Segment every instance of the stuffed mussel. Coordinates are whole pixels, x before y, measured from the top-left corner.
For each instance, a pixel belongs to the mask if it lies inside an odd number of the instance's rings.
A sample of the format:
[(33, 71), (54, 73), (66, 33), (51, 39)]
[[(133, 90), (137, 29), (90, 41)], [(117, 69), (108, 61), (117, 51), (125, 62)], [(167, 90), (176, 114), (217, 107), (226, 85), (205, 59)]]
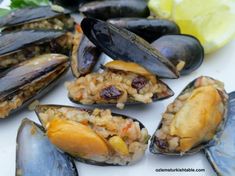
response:
[(0, 36), (0, 70), (4, 70), (13, 66), (21, 62), (43, 54), (52, 53), (59, 53), (63, 54), (68, 55), (72, 46), (73, 41), (73, 37), (71, 33), (67, 33), (62, 31), (54, 30), (23, 30), (21, 31), (13, 32), (9, 33), (5, 33)]
[(103, 1), (95, 1), (86, 3), (81, 6), (80, 5), (79, 11), (85, 15), (87, 17), (91, 17), (103, 20), (106, 20), (111, 18), (126, 17), (148, 17), (150, 13), (147, 4), (144, 0), (127, 0), (129, 1), (123, 0), (107, 0)]
[(0, 118), (5, 118), (11, 113), (27, 105), (41, 96), (52, 88), (68, 69), (69, 67), (69, 60), (67, 56), (58, 54), (47, 54), (38, 56), (30, 60), (21, 63), (5, 71), (0, 74), (0, 82), (2, 83), (0, 86)]
[(175, 101), (168, 106), (166, 111), (163, 115), (163, 118), (157, 130), (153, 136), (151, 140), (150, 151), (157, 154), (176, 155), (190, 154), (195, 153), (204, 148), (211, 145), (215, 145), (215, 137), (223, 127), (226, 121), (227, 107), (228, 96), (225, 91), (222, 83), (209, 77), (202, 76), (190, 83), (176, 99)]
[(156, 76), (151, 73), (144, 68), (137, 64), (132, 62), (126, 62), (119, 60), (108, 62), (108, 63), (104, 65), (104, 71), (100, 73), (92, 73), (80, 78), (66, 84), (69, 93), (69, 97), (73, 102), (83, 104), (117, 104), (118, 108), (122, 109), (126, 103), (132, 103), (136, 102), (143, 103), (150, 103), (153, 101), (159, 100), (171, 97), (173, 93), (171, 89), (161, 81), (156, 78)]
[(116, 27), (109, 23), (99, 20), (92, 18), (84, 18), (81, 23), (81, 26), (84, 33), (89, 39), (90, 41), (98, 47), (106, 54), (115, 60), (122, 60), (136, 63), (144, 67), (148, 70), (154, 74), (158, 75), (159, 77), (170, 78), (178, 78), (179, 74), (175, 67), (168, 59), (163, 56), (153, 47), (146, 41), (140, 37), (133, 33), (123, 28)]
[(229, 94), (229, 98), (228, 119), (225, 126), (223, 131), (221, 131), (221, 132), (217, 138), (218, 142), (216, 145), (206, 148), (205, 151), (207, 157), (210, 163), (214, 169), (218, 176), (232, 176), (234, 175), (234, 171), (235, 161), (234, 163), (235, 153), (234, 147), (235, 141), (235, 135), (234, 131), (235, 123), (235, 92), (233, 92)]
[(20, 9), (13, 11), (9, 14), (0, 18), (0, 28), (4, 28), (3, 32), (4, 31), (12, 31), (28, 29), (49, 29), (64, 30), (68, 30), (73, 29), (74, 25), (74, 20), (70, 16), (70, 11), (62, 9), (62, 11), (58, 11), (54, 10), (49, 6), (40, 6), (42, 7)]
[(91, 72), (95, 65), (99, 59), (100, 54), (101, 56), (101, 51), (84, 35), (80, 26), (79, 24), (78, 26), (77, 24), (76, 29), (74, 36), (72, 53), (71, 62), (71, 69), (74, 76), (78, 78), (78, 77), (83, 76)]
[(113, 113), (109, 110), (103, 110), (99, 109), (89, 110), (80, 108), (56, 105), (40, 105), (35, 109), (40, 121), (45, 129), (49, 140), (57, 147), (61, 150), (69, 154), (78, 160), (89, 164), (102, 165), (125, 165), (132, 164), (142, 158), (148, 145), (149, 136), (147, 130), (142, 123), (129, 117)]
[(18, 176), (78, 176), (75, 164), (71, 158), (66, 154), (59, 151), (55, 146), (51, 144), (47, 137), (45, 135), (42, 127), (35, 123), (27, 119), (24, 119), (21, 124), (19, 128), (17, 137), (16, 158), (16, 171), (15, 175)]
[(151, 42), (155, 41), (156, 40), (160, 37), (164, 35), (171, 34), (179, 34), (180, 32), (180, 30), (177, 24), (172, 21), (171, 21), (164, 19), (156, 19), (138, 18), (113, 18), (115, 19), (110, 19), (106, 22), (108, 22), (118, 27), (121, 27), (126, 29), (145, 39), (146, 41)]

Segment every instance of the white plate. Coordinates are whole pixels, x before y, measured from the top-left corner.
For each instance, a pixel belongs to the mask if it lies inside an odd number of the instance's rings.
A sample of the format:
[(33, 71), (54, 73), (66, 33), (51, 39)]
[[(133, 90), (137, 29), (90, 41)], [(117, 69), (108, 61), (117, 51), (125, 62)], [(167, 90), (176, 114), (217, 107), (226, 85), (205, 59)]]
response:
[[(207, 56), (202, 66), (195, 72), (188, 76), (182, 77), (177, 80), (164, 80), (173, 90), (175, 92), (175, 96), (169, 99), (148, 105), (142, 105), (126, 107), (126, 109), (122, 111), (114, 108), (113, 111), (129, 115), (138, 119), (146, 126), (150, 134), (153, 134), (161, 119), (161, 115), (165, 110), (166, 106), (171, 102), (190, 81), (201, 75), (207, 75), (225, 82), (225, 87), (228, 92), (235, 90), (235, 83), (234, 79), (235, 73), (235, 40), (213, 54)], [(209, 176), (216, 175), (202, 152), (192, 156), (182, 157), (170, 157), (153, 155), (147, 150), (145, 157), (139, 162), (133, 166), (113, 167), (105, 167), (89, 165), (81, 163), (76, 163), (78, 171), (80, 176), (92, 176), (96, 175), (109, 176), (118, 176), (122, 175), (129, 176), (176, 176)], [(26, 109), (17, 113), (16, 113), (7, 119), (0, 121), (0, 176), (13, 176), (15, 173), (15, 155), (17, 130), (20, 124), (22, 119), (26, 117), (35, 121), (38, 122), (37, 118), (34, 112), (31, 112)], [(69, 72), (56, 88), (51, 91), (47, 95), (40, 99), (40, 103), (53, 104), (75, 105), (69, 101), (67, 97), (67, 91), (64, 86), (64, 82), (73, 79), (71, 73)], [(175, 168), (191, 169), (205, 169), (205, 172), (156, 172), (155, 169), (177, 169)], [(5, 1), (0, 6), (3, 7), (9, 2)]]

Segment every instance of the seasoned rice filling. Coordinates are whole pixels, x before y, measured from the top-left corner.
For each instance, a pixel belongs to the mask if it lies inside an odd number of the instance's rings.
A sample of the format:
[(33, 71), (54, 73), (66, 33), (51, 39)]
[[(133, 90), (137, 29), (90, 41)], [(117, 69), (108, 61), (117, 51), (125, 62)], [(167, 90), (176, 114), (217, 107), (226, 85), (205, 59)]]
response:
[[(201, 77), (195, 82), (193, 87), (188, 89), (184, 92), (172, 103), (168, 106), (166, 111), (163, 115), (163, 118), (161, 126), (159, 130), (157, 130), (155, 134), (156, 144), (159, 149), (165, 152), (181, 152), (183, 153), (189, 150), (199, 144), (211, 140), (214, 136), (218, 128), (223, 120), (223, 116), (225, 112), (224, 102), (227, 97), (221, 92), (224, 92), (224, 87), (222, 83), (216, 80), (211, 79), (207, 77)], [(205, 101), (200, 101), (199, 97), (204, 100)]]
[(92, 73), (68, 83), (66, 85), (69, 92), (69, 96), (74, 100), (79, 102), (83, 104), (88, 104), (117, 103), (117, 107), (121, 109), (124, 108), (124, 104), (128, 101), (129, 102), (134, 102), (151, 103), (152, 99), (155, 95), (159, 96), (167, 94), (168, 89), (166, 86), (159, 82), (154, 83), (147, 78), (143, 76), (131, 72), (111, 70), (112, 69), (107, 69), (100, 73)]
[(10, 54), (5, 56), (0, 57), (0, 70), (3, 69), (5, 69), (9, 67), (17, 64), (28, 59), (44, 54), (51, 53), (55, 53), (68, 54), (72, 46), (73, 41), (73, 37), (71, 33), (67, 33), (66, 35), (59, 38), (48, 43), (40, 44), (36, 46), (34, 46), (28, 47), (15, 53)]
[[(43, 125), (49, 130), (50, 122), (54, 119), (68, 119), (72, 121), (77, 122), (89, 128), (104, 140), (111, 149), (108, 155), (96, 157), (94, 157), (94, 154), (89, 156), (84, 154), (82, 157), (90, 160), (109, 163), (125, 165), (126, 164), (132, 163), (140, 159), (144, 154), (147, 147), (147, 143), (149, 136), (146, 128), (141, 128), (139, 122), (135, 121), (131, 119), (126, 119), (121, 116), (112, 115), (110, 110), (106, 110), (96, 109), (94, 111), (90, 112), (73, 108), (65, 107), (61, 107), (59, 108), (48, 108), (42, 111), (40, 111), (39, 115)], [(60, 141), (58, 145), (64, 145), (62, 146), (56, 146), (62, 149), (65, 148), (70, 145), (64, 141)], [(86, 150), (90, 148), (97, 148), (96, 153), (99, 147), (95, 146), (85, 146)], [(87, 142), (88, 138), (87, 140), (84, 136), (84, 141), (80, 141), (78, 144), (82, 145), (83, 142)], [(80, 156), (82, 155), (78, 153), (73, 155), (76, 157)], [(72, 153), (75, 151), (65, 151), (68, 153)], [(82, 133), (81, 131), (73, 132), (76, 133)], [(54, 130), (54, 134), (59, 131)], [(53, 140), (50, 138), (50, 134), (48, 139)], [(68, 138), (66, 136), (66, 141)], [(73, 147), (76, 149), (76, 146)], [(61, 127), (58, 129), (62, 129)]]
[(0, 118), (4, 118), (8, 116), (10, 112), (18, 108), (19, 107), (26, 101), (30, 98), (34, 96), (35, 94), (36, 93), (44, 88), (48, 85), (59, 75), (63, 72), (63, 69), (59, 69), (53, 73), (50, 73), (44, 76), (33, 83), (26, 86), (21, 90), (20, 89), (18, 94), (13, 96), (13, 97), (6, 100), (0, 101)]
[(36, 21), (12, 27), (7, 28), (3, 31), (8, 31), (8, 32), (17, 30), (32, 29), (48, 29), (63, 30), (72, 29), (74, 26), (74, 20), (68, 15), (62, 15), (62, 16), (54, 18), (46, 19), (40, 21)]

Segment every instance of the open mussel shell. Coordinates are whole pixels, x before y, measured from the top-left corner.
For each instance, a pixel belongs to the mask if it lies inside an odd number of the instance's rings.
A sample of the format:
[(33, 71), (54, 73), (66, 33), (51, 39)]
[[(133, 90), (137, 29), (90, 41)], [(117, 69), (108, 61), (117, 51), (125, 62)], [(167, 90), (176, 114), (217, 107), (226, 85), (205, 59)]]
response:
[(224, 128), (227, 118), (227, 112), (228, 96), (223, 87), (222, 83), (210, 77), (203, 76), (196, 79), (190, 83), (186, 87), (180, 94), (173, 103), (168, 106), (158, 127), (151, 139), (151, 143), (149, 148), (151, 153), (155, 154), (172, 155), (178, 155), (178, 156), (195, 154), (196, 153), (203, 149), (217, 144), (217, 137)]
[(204, 50), (199, 40), (192, 36), (188, 35), (166, 35), (161, 37), (152, 43), (151, 45), (159, 51), (163, 56), (171, 61), (177, 68), (181, 75), (185, 75), (189, 74), (194, 71), (200, 67), (204, 59)]
[(87, 74), (91, 72), (99, 59), (99, 57), (101, 54), (100, 50), (84, 35), (82, 33), (76, 32), (74, 36), (73, 48), (71, 60), (71, 67), (73, 75), (78, 78), (79, 77)]
[(160, 37), (164, 35), (171, 34), (179, 34), (180, 32), (180, 30), (177, 24), (172, 21), (171, 21), (164, 19), (157, 19), (137, 18), (113, 18), (115, 19), (110, 19), (106, 22), (108, 22), (118, 27), (121, 27), (126, 29), (134, 33), (149, 42), (152, 42), (156, 40)]
[(0, 56), (2, 56), (10, 54), (14, 52), (16, 52), (30, 46), (42, 43), (45, 43), (55, 39), (64, 35), (65, 35), (65, 32), (64, 31), (52, 30), (46, 30), (48, 31), (40, 30), (23, 30), (21, 31), (14, 32), (8, 33), (4, 33), (4, 34), (0, 36)]
[(48, 53), (58, 53), (62, 54), (69, 55), (70, 49), (72, 45), (71, 39), (73, 34), (58, 30), (23, 30), (21, 31), (6, 33), (0, 36), (0, 70), (4, 70), (26, 60), (28, 60), (36, 56)]
[(81, 24), (82, 29), (85, 35), (98, 47), (105, 53), (113, 59), (119, 59), (127, 61), (134, 62), (144, 67), (154, 74), (155, 74), (161, 77), (170, 78), (178, 78), (179, 74), (174, 65), (147, 42), (133, 33), (122, 28), (118, 28), (109, 23), (104, 22), (96, 19), (90, 18), (84, 18)]
[(15, 176), (39, 176), (44, 175), (44, 176), (48, 175), (53, 176), (79, 176), (74, 162), (68, 155), (61, 152), (53, 146), (45, 135), (42, 127), (30, 120), (24, 119), (21, 124), (19, 128), (17, 137), (16, 158), (16, 171)]
[(128, 17), (145, 17), (149, 16), (150, 13), (147, 4), (144, 0), (138, 0), (140, 1), (134, 0), (127, 0), (129, 1), (123, 0), (108, 0), (104, 1), (95, 1), (86, 3), (81, 6), (80, 5), (79, 11), (85, 15), (87, 17), (91, 17), (103, 20), (106, 20), (111, 18)]
[(1, 106), (0, 111), (0, 118), (6, 118), (10, 114), (14, 112), (27, 105), (33, 101), (36, 100), (49, 91), (59, 80), (67, 71), (69, 67), (69, 60), (67, 56), (59, 54), (46, 54), (34, 58), (30, 60), (21, 63), (5, 71), (0, 74), (0, 82), (5, 83), (0, 85), (0, 102)]
[[(26, 24), (33, 23), (37, 22), (42, 21), (42, 22), (52, 18), (55, 18), (63, 16), (69, 15), (70, 11), (68, 10), (63, 9), (61, 12), (53, 10), (50, 6), (42, 6), (40, 7), (33, 7), (20, 9), (13, 11), (5, 16), (1, 17), (0, 20), (0, 27), (2, 28), (6, 28), (3, 30), (11, 30), (20, 26)], [(29, 25), (26, 27), (31, 28), (35, 28), (33, 27), (40, 28), (47, 28), (48, 24), (47, 22), (47, 25), (43, 25), (43, 23), (40, 25), (33, 25), (31, 26)], [(68, 21), (70, 17), (66, 17), (66, 18)], [(63, 26), (66, 28), (69, 26)], [(57, 28), (55, 29), (58, 29), (58, 25)]]
[(210, 163), (214, 169), (218, 176), (233, 176), (234, 174), (234, 164), (235, 152), (234, 147), (235, 135), (234, 131), (235, 123), (235, 116), (234, 118), (235, 112), (235, 92), (233, 92), (229, 94), (229, 98), (228, 115), (226, 124), (224, 128), (220, 133), (218, 137), (217, 138), (218, 143), (216, 145), (206, 148), (205, 151), (207, 157)]
[[(38, 105), (35, 110), (38, 117), (41, 123), (46, 130), (46, 133), (50, 141), (61, 150), (64, 151), (72, 156), (77, 160), (84, 163), (103, 166), (122, 165), (127, 165), (132, 164), (140, 160), (144, 155), (148, 142), (149, 136), (147, 130), (141, 122), (131, 117), (113, 113), (109, 110), (96, 109), (92, 110), (69, 106), (57, 105)], [(134, 133), (129, 132), (133, 127)], [(128, 139), (129, 143), (125, 143)]]

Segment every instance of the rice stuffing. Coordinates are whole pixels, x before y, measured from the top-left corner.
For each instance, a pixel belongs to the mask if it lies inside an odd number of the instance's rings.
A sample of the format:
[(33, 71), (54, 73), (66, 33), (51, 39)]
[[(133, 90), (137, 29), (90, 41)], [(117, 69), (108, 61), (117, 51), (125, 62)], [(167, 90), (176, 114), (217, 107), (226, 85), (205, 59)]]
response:
[(69, 93), (69, 97), (78, 102), (85, 104), (101, 104), (112, 103), (117, 104), (117, 107), (121, 109), (124, 108), (125, 103), (132, 102), (151, 103), (154, 96), (160, 97), (164, 96), (168, 94), (168, 89), (165, 85), (160, 82), (153, 83), (152, 81), (145, 77), (141, 75), (132, 72), (124, 71), (118, 71), (110, 69), (106, 69), (101, 73), (92, 73), (85, 76), (79, 78), (71, 82), (65, 83)]

